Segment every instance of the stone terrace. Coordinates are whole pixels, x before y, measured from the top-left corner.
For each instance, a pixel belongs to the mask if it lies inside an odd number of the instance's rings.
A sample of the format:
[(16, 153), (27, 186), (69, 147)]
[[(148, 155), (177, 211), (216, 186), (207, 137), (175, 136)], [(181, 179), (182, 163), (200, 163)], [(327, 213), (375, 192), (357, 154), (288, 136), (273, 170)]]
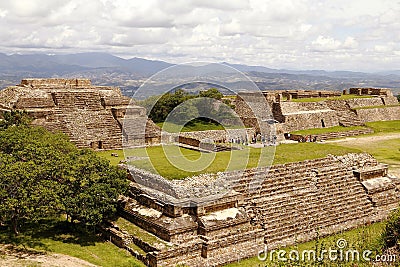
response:
[[(263, 127), (259, 125), (262, 120), (267, 118), (272, 109), (272, 116), (278, 123), (275, 124), (277, 135), (285, 133), (299, 130), (337, 126), (363, 126), (365, 122), (387, 120), (400, 120), (400, 108), (399, 103), (390, 90), (385, 88), (350, 88), (349, 91), (356, 96), (371, 96), (367, 98), (329, 99), (330, 97), (341, 96), (340, 92), (310, 91), (295, 91), (287, 90), (283, 91), (255, 92), (241, 92), (237, 95), (235, 110), (242, 120), (245, 126), (254, 128), (258, 133)], [(291, 99), (298, 98), (318, 98), (321, 97), (329, 97), (323, 101), (297, 102), (292, 102)], [(347, 94), (346, 89), (344, 94)]]
[[(145, 137), (152, 143), (160, 141), (160, 133), (159, 128), (147, 119), (145, 109), (131, 104), (131, 99), (122, 95), (118, 87), (93, 86), (89, 79), (23, 79), (19, 85), (9, 87), (0, 91), (0, 107), (5, 111), (14, 109), (19, 110), (26, 110), (33, 119), (32, 124), (42, 126), (52, 131), (60, 131), (68, 135), (72, 141), (79, 147), (90, 147), (96, 149), (109, 149), (122, 148), (122, 133), (123, 121), (127, 108), (141, 111), (136, 114), (130, 114), (129, 119), (136, 121), (143, 121), (143, 133), (146, 129)], [(124, 136), (131, 139), (136, 137)]]
[[(380, 164), (369, 154), (349, 154), (342, 156), (328, 156), (324, 158), (262, 168), (252, 169), (241, 172), (236, 171), (193, 177), (178, 181), (152, 181), (162, 178), (138, 169), (131, 169), (133, 181), (129, 196), (123, 200), (120, 211), (122, 216), (144, 231), (152, 234), (167, 244), (162, 246), (135, 241), (135, 245), (142, 250), (141, 254), (130, 246), (129, 230), (125, 229), (120, 225), (110, 224), (103, 229), (105, 235), (118, 245), (127, 249), (148, 266), (173, 266), (181, 263), (190, 266), (217, 266), (256, 255), (259, 250), (263, 249), (263, 243), (268, 244), (268, 248), (274, 248), (312, 239), (318, 234), (323, 235), (331, 234), (383, 219), (398, 204), (400, 180), (387, 175), (387, 166)], [(146, 179), (146, 186), (140, 185), (134, 181), (142, 183)], [(196, 190), (200, 186), (204, 186), (205, 190)]]

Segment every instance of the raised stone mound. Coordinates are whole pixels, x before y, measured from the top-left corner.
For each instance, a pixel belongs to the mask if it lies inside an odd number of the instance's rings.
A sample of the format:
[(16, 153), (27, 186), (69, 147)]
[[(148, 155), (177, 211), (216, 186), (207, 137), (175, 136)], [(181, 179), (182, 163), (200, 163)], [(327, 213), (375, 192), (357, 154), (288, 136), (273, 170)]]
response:
[[(340, 92), (308, 91), (291, 90), (281, 91), (259, 92), (247, 92), (239, 93), (235, 101), (235, 109), (237, 113), (247, 127), (253, 127), (258, 133), (262, 128), (258, 123), (265, 118), (265, 114), (269, 114), (272, 110), (273, 117), (277, 122), (275, 126), (278, 134), (281, 134), (293, 131), (316, 128), (322, 128), (336, 126), (360, 126), (371, 121), (400, 120), (400, 107), (396, 97), (394, 97), (390, 89), (380, 88), (350, 88), (350, 93), (356, 95), (361, 95), (371, 96), (368, 98), (363, 98), (343, 99), (337, 100), (326, 98), (328, 100), (312, 102), (291, 102), (290, 99), (301, 98), (309, 98), (330, 97), (341, 96)], [(261, 105), (265, 100), (269, 105)]]
[(369, 134), (374, 132), (373, 130), (369, 128), (365, 128), (365, 129), (354, 130), (339, 132), (332, 132), (320, 134), (305, 135), (293, 134), (286, 134), (284, 135), (287, 140), (291, 140), (301, 142), (310, 142), (323, 141), (331, 139), (343, 138), (348, 137), (357, 136), (365, 134)]
[[(373, 157), (367, 154), (349, 154), (342, 156), (328, 156), (324, 158), (262, 168), (251, 169), (242, 172), (236, 171), (192, 177), (177, 181), (155, 181), (163, 178), (137, 169), (131, 169), (133, 181), (129, 195), (122, 202), (120, 214), (143, 232), (134, 238), (134, 233), (122, 227), (111, 224), (103, 228), (104, 234), (117, 245), (125, 248), (148, 266), (173, 266), (180, 264), (191, 266), (217, 266), (256, 255), (267, 244), (269, 249), (309, 240), (319, 235), (331, 234), (383, 219), (393, 209), (398, 205), (400, 179), (388, 176), (386, 165), (379, 164)], [(148, 180), (146, 187), (135, 182), (139, 181)], [(197, 201), (208, 196), (215, 196), (208, 201)], [(206, 186), (207, 190), (195, 190), (200, 185)], [(150, 242), (145, 233), (157, 238)], [(229, 183), (231, 187), (223, 187)], [(133, 242), (135, 246), (129, 245)]]
[(147, 132), (143, 139), (148, 141), (154, 143), (160, 140), (160, 133), (159, 128), (147, 119), (145, 108), (130, 105), (131, 99), (122, 95), (118, 87), (97, 86), (93, 86), (89, 79), (23, 79), (19, 85), (10, 87), (0, 91), (0, 106), (3, 111), (12, 110), (25, 110), (34, 119), (32, 124), (42, 126), (52, 131), (60, 131), (68, 135), (72, 141), (79, 147), (90, 147), (96, 149), (109, 149), (122, 148), (122, 142), (123, 134), (121, 121), (124, 116), (128, 106), (139, 111), (136, 115), (131, 116), (131, 119), (146, 121), (142, 130)]
[(386, 96), (393, 96), (393, 95), (390, 89), (386, 88), (374, 88), (366, 87), (362, 87), (360, 88), (350, 88), (349, 90), (350, 94), (363, 95), (369, 95)]

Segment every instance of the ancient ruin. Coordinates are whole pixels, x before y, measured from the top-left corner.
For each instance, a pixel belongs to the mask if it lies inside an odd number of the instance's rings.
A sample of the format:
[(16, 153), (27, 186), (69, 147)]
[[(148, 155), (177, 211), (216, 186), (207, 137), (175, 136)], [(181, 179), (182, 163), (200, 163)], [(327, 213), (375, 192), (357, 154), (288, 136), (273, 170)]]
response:
[[(121, 203), (120, 216), (140, 229), (142, 237), (136, 236), (122, 225), (114, 222), (103, 227), (104, 234), (117, 245), (126, 249), (148, 266), (174, 266), (180, 264), (191, 266), (217, 266), (257, 255), (266, 243), (270, 249), (310, 240), (319, 235), (327, 235), (382, 220), (397, 206), (399, 201), (400, 179), (388, 175), (388, 166), (379, 163), (368, 154), (349, 154), (342, 156), (328, 156), (324, 158), (261, 168), (202, 175), (177, 181), (169, 181), (160, 176), (129, 166), (132, 181), (130, 193)], [(343, 100), (327, 100), (319, 102), (286, 102), (280, 93), (262, 93), (271, 107), (280, 134), (294, 130), (335, 126), (361, 125), (365, 122), (380, 118), (371, 116), (376, 108), (388, 120), (400, 119), (398, 102), (387, 90), (368, 91), (374, 97)], [(255, 134), (260, 130), (259, 116), (263, 116), (264, 100), (258, 101), (259, 93), (241, 93), (236, 99), (236, 110), (252, 131), (212, 131), (179, 133), (178, 142), (201, 148), (201, 140), (210, 139), (216, 142), (224, 142), (230, 135)], [(291, 98), (338, 96), (338, 93), (326, 94), (320, 92), (309, 94), (291, 94)], [(362, 134), (364, 130), (348, 131), (346, 135)], [(146, 235), (156, 236), (150, 243)], [(333, 137), (341, 137), (336, 133), (332, 133)], [(365, 115), (361, 110), (368, 110)]]
[[(135, 105), (133, 100), (122, 95), (119, 88), (106, 86), (93, 86), (89, 79), (23, 79), (19, 85), (9, 87), (0, 91), (0, 111), (19, 110), (25, 110), (32, 116), (34, 125), (40, 125), (52, 131), (61, 131), (68, 135), (72, 141), (79, 147), (89, 147), (95, 149), (111, 149), (120, 148), (124, 145), (132, 146), (157, 144), (161, 143), (161, 129), (147, 118), (146, 110), (142, 107)], [(250, 127), (253, 135), (261, 132), (267, 126), (259, 124), (266, 120), (275, 120), (274, 130), (279, 140), (284, 139), (284, 133), (306, 129), (331, 127), (340, 125), (345, 126), (351, 126), (362, 125), (368, 121), (400, 120), (400, 105), (389, 89), (381, 88), (350, 88), (348, 93), (360, 96), (370, 96), (370, 98), (356, 98), (335, 100), (328, 98), (341, 96), (341, 92), (328, 91), (283, 90), (259, 92), (242, 92), (238, 94), (235, 101), (235, 110), (246, 127)], [(224, 137), (226, 130), (219, 133), (209, 132), (209, 136), (202, 138), (219, 142), (223, 139), (231, 139)], [(325, 100), (312, 102), (293, 102), (292, 99), (301, 99), (304, 98), (326, 98)], [(169, 136), (163, 141), (170, 142), (176, 142), (178, 137)], [(189, 142), (199, 142), (202, 140), (189, 141), (183, 133), (180, 138)], [(363, 132), (346, 132), (349, 136), (359, 134)], [(319, 136), (318, 139), (323, 139), (328, 136)], [(348, 94), (345, 89), (344, 94)]]
[[(399, 202), (400, 179), (388, 174), (388, 166), (380, 163), (369, 154), (347, 154), (273, 166), (201, 175), (180, 180), (168, 180), (161, 176), (128, 165), (120, 164), (129, 171), (131, 183), (129, 193), (121, 199), (119, 212), (121, 219), (101, 226), (102, 233), (108, 240), (125, 249), (148, 266), (217, 266), (255, 256), (267, 244), (270, 249), (313, 239), (318, 235), (327, 235), (384, 219), (392, 209), (396, 208)], [(64, 132), (80, 147), (91, 147), (95, 149), (106, 149), (121, 148), (124, 142), (130, 145), (149, 145), (161, 142), (176, 142), (210, 152), (218, 152), (225, 148), (212, 143), (224, 143), (238, 136), (250, 136), (258, 134), (264, 126), (259, 122), (272, 121), (280, 138), (291, 131), (315, 128), (362, 125), (367, 121), (390, 120), (400, 120), (400, 105), (389, 89), (369, 88), (351, 88), (348, 93), (369, 98), (333, 99), (343, 94), (339, 92), (321, 91), (305, 91), (241, 92), (235, 100), (235, 110), (248, 128), (223, 131), (209, 131), (169, 134), (162, 141), (160, 129), (146, 117), (146, 109), (132, 104), (131, 99), (123, 96), (117, 87), (92, 86), (88, 79), (23, 79), (20, 84), (0, 91), (0, 111), (25, 110), (32, 116), (34, 125), (41, 125), (50, 130)], [(327, 98), (320, 101), (296, 102), (290, 100), (306, 98)], [(363, 130), (347, 131), (345, 135), (360, 135)], [(333, 137), (342, 137), (337, 133), (327, 133)], [(266, 110), (268, 106), (272, 109), (272, 117)], [(320, 139), (330, 138), (321, 134)]]
[[(121, 204), (120, 215), (128, 221), (136, 225), (141, 232), (140, 237), (114, 222), (103, 227), (103, 231), (107, 238), (119, 246), (125, 248), (148, 266), (173, 266), (180, 264), (191, 266), (217, 266), (256, 255), (267, 244), (270, 249), (313, 239), (317, 234), (324, 235), (335, 233), (362, 225), (381, 220), (387, 216), (388, 212), (397, 206), (399, 201), (400, 179), (387, 175), (387, 165), (380, 164), (368, 154), (348, 154), (343, 156), (330, 156), (319, 159), (273, 166), (269, 169), (265, 168), (250, 169), (243, 172), (235, 171), (189, 178), (178, 181), (169, 181), (140, 169), (130, 168), (132, 181), (130, 193)], [(216, 199), (206, 202), (196, 202), (195, 199), (218, 195), (224, 191), (224, 184), (232, 184), (231, 188)], [(139, 185), (143, 180), (158, 181), (148, 186)], [(196, 189), (196, 182), (206, 186), (208, 190), (202, 191)], [(253, 187), (255, 179), (263, 182), (257, 187)], [(154, 187), (155, 183), (158, 189), (155, 195)], [(150, 242), (146, 236), (153, 236)], [(222, 178), (223, 183), (215, 182)]]
[[(236, 106), (235, 110), (247, 127), (254, 127), (260, 132), (260, 127), (256, 124), (258, 113), (263, 113), (255, 108), (266, 100), (272, 110), (274, 119), (277, 120), (276, 127), (277, 134), (281, 134), (292, 131), (316, 128), (322, 128), (336, 126), (352, 126), (363, 125), (365, 122), (387, 120), (400, 120), (400, 107), (396, 97), (395, 98), (389, 89), (369, 88), (351, 88), (349, 94), (369, 96), (369, 98), (333, 99), (329, 99), (329, 97), (341, 96), (341, 92), (332, 92), (329, 94), (324, 91), (284, 91), (262, 92), (262, 98), (260, 92), (245, 92), (239, 93), (235, 102)], [(307, 98), (318, 98), (320, 97), (327, 97), (325, 100), (304, 102), (293, 102), (292, 99)]]
[[(0, 91), (0, 107), (1, 111), (18, 110), (25, 110), (33, 119), (32, 124), (42, 126), (52, 131), (60, 131), (68, 135), (72, 141), (79, 147), (89, 147), (95, 149), (113, 149), (122, 147), (122, 130), (123, 120), (127, 107), (131, 110), (137, 110), (135, 114), (131, 114), (127, 120), (133, 120), (137, 123), (147, 125), (145, 135), (147, 143), (159, 142), (161, 130), (151, 121), (147, 119), (145, 108), (132, 105), (132, 99), (122, 95), (118, 87), (93, 86), (89, 79), (23, 79), (19, 85), (9, 87)], [(125, 139), (145, 139), (140, 136), (139, 137), (124, 135)]]

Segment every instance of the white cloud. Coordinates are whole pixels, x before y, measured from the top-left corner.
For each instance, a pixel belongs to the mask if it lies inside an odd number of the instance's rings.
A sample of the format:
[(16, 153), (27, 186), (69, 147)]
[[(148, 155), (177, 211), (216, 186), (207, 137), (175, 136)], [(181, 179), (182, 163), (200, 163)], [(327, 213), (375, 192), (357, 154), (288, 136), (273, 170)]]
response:
[(189, 0), (189, 5), (193, 6), (194, 7), (204, 8), (217, 9), (224, 11), (231, 10), (238, 10), (245, 9), (249, 7), (249, 2), (245, 0), (240, 1), (230, 0), (217, 0), (219, 1), (213, 0)]
[(200, 59), (262, 65), (279, 68), (345, 69), (360, 70), (391, 69), (400, 68), (400, 35), (396, 34), (400, 31), (400, 4), (390, 0), (339, 0), (333, 1), (311, 0), (177, 0), (173, 1), (153, 0), (140, 1), (136, 0), (14, 0), (12, 1), (0, 1), (0, 52), (10, 53), (14, 52), (35, 51), (54, 53), (60, 50), (65, 52), (100, 51), (179, 62)]
[(393, 48), (392, 45), (388, 44), (390, 45), (375, 45), (374, 47), (374, 51), (380, 53), (385, 53), (392, 52)]
[(343, 48), (348, 49), (353, 49), (357, 48), (359, 44), (357, 40), (353, 37), (347, 37), (344, 42), (343, 44)]
[(7, 15), (8, 11), (6, 10), (0, 9), (0, 18), (3, 18)]
[(340, 48), (342, 44), (341, 42), (331, 37), (325, 37), (320, 35), (320, 36), (316, 37), (318, 38), (312, 42), (313, 49), (316, 51), (320, 51), (323, 52), (336, 50)]

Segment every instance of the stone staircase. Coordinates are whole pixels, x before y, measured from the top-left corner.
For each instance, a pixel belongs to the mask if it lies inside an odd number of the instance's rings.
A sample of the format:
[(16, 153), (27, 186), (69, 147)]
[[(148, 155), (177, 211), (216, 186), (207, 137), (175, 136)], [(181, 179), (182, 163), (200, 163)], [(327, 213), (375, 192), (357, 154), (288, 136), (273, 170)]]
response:
[(337, 114), (339, 117), (339, 125), (342, 126), (346, 127), (355, 126), (360, 126), (365, 125), (364, 122), (363, 122), (360, 120), (355, 112), (351, 110), (347, 111), (338, 111)]
[(148, 266), (175, 266), (181, 264), (185, 266), (220, 266), (227, 263), (254, 256), (267, 244), (269, 249), (285, 246), (314, 239), (317, 235), (322, 236), (346, 230), (385, 218), (390, 210), (396, 207), (399, 201), (400, 180), (387, 176), (387, 166), (380, 164), (372, 157), (367, 154), (349, 154), (342, 156), (329, 156), (317, 159), (272, 166), (271, 168), (261, 168), (228, 172), (222, 174), (227, 183), (233, 184), (233, 190), (219, 198), (206, 203), (191, 200), (191, 205), (183, 206), (171, 203), (171, 198), (158, 191), (157, 197), (147, 195), (147, 189), (133, 183), (128, 197), (123, 201), (119, 213), (127, 222), (132, 222), (133, 228), (126, 225), (112, 225), (103, 229), (105, 236), (118, 245), (126, 249)]
[(364, 125), (363, 121), (360, 120), (355, 112), (350, 107), (346, 101), (334, 100), (327, 100), (326, 102), (329, 107), (333, 110), (335, 110), (337, 115), (339, 119), (339, 125), (346, 127), (353, 126), (360, 126)]
[[(368, 221), (381, 218), (384, 213), (376, 215), (376, 204), (386, 211), (385, 203), (394, 204), (395, 192), (394, 184), (389, 181), (390, 188), (383, 187), (383, 193), (377, 192), (375, 197), (366, 192), (363, 185), (353, 172), (353, 166), (343, 165), (333, 157), (322, 158), (298, 163), (287, 164), (283, 166), (272, 166), (267, 175), (264, 174), (262, 185), (257, 188), (249, 189), (262, 173), (256, 170), (252, 173), (248, 172), (240, 179), (235, 182), (234, 189), (245, 196), (246, 209), (255, 224), (265, 229), (265, 241), (272, 247), (278, 247), (292, 244), (296, 241), (306, 241), (315, 237), (317, 229), (320, 234), (329, 234), (354, 227)], [(375, 160), (366, 163), (371, 168), (382, 169)]]
[(359, 169), (354, 171), (354, 173), (357, 178), (362, 184), (368, 194), (370, 200), (375, 208), (381, 212), (386, 215), (391, 210), (397, 206), (400, 199), (399, 195), (399, 191), (400, 187), (399, 184), (398, 179), (391, 178), (388, 174), (388, 165), (384, 164), (380, 164), (376, 166), (371, 166), (364, 168)]
[(111, 111), (105, 109), (101, 106), (100, 99), (100, 95), (96, 92), (90, 92), (81, 91), (77, 92), (56, 92), (51, 94), (56, 105), (51, 116), (48, 116), (45, 127), (53, 131), (60, 131), (65, 133), (69, 136), (71, 141), (75, 143), (79, 147), (91, 147), (97, 149), (108, 149), (122, 146), (122, 133), (119, 125), (112, 115)]
[(77, 110), (77, 109), (86, 110), (98, 111), (103, 109), (99, 92), (93, 91), (76, 90), (78, 91), (58, 92), (52, 92), (52, 96), (55, 103), (59, 108), (68, 110), (72, 109)]
[(214, 203), (210, 203), (204, 206), (190, 207), (181, 207), (155, 199), (145, 194), (137, 187), (132, 187), (129, 197), (125, 198), (119, 212), (123, 219), (119, 218), (117, 222), (112, 222), (107, 225), (103, 225), (101, 230), (104, 236), (118, 246), (127, 249), (134, 256), (149, 266), (175, 266), (179, 265), (200, 267), (207, 266), (220, 266), (224, 264), (257, 255), (258, 251), (263, 248), (263, 230), (250, 224), (250, 220), (244, 208), (237, 207), (237, 198), (227, 197)]
[(228, 146), (227, 146), (216, 144), (214, 150), (212, 151), (217, 152), (231, 151), (232, 149), (232, 147)]
[(312, 135), (312, 137), (316, 137), (317, 141), (333, 139), (339, 138), (343, 138), (348, 137), (361, 135), (365, 134), (369, 134), (374, 132), (373, 130), (369, 128), (364, 128), (366, 129), (355, 130), (340, 132), (334, 132), (322, 134), (314, 135)]

